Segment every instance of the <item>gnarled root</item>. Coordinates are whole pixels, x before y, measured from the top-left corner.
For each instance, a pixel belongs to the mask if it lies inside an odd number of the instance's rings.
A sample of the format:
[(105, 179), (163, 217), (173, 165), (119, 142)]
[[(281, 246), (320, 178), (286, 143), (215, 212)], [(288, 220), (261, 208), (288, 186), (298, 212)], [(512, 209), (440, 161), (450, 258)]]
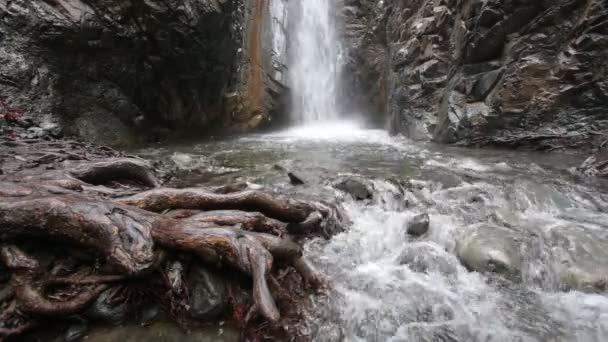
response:
[(117, 200), (118, 202), (155, 212), (161, 212), (166, 210), (185, 209), (208, 210), (238, 210), (254, 212), (259, 212), (271, 218), (290, 223), (298, 223), (304, 221), (313, 212), (318, 209), (309, 202), (297, 201), (278, 195), (274, 196), (264, 192), (251, 190), (224, 194), (217, 194), (201, 188), (176, 189), (168, 188), (161, 188), (151, 190), (129, 197)]
[(80, 312), (90, 304), (105, 288), (104, 284), (80, 292), (68, 300), (60, 301), (51, 301), (42, 294), (46, 286), (46, 281), (37, 281), (41, 276), (40, 266), (36, 260), (27, 255), (14, 245), (0, 248), (0, 258), (12, 272), (11, 285), (14, 291), (14, 295), (18, 303), (18, 309), (22, 312), (27, 314), (42, 315), (57, 315), (62, 316), (74, 314)]
[(131, 181), (149, 187), (157, 187), (158, 183), (151, 166), (147, 161), (134, 158), (114, 158), (103, 161), (83, 163), (79, 164), (69, 172), (72, 176), (86, 183), (95, 185), (106, 184), (113, 181)]
[(190, 220), (180, 220), (162, 219), (155, 222), (152, 229), (153, 238), (160, 244), (166, 247), (188, 251), (211, 263), (226, 262), (252, 276), (253, 280), (254, 299), (256, 307), (267, 320), (274, 322), (278, 321), (280, 315), (267, 284), (267, 276), (273, 264), (273, 251), (280, 257), (284, 257), (288, 255), (302, 255), (299, 247), (291, 242), (269, 235), (258, 233), (250, 233), (240, 229), (223, 227), (211, 228), (198, 222)]
[(0, 198), (0, 240), (14, 239), (20, 237), (47, 238), (62, 242), (67, 242), (89, 248), (98, 255), (104, 256), (109, 263), (120, 268), (124, 272), (130, 274), (136, 274), (144, 271), (152, 265), (154, 256), (153, 251), (153, 242), (150, 231), (150, 223), (146, 215), (135, 210), (124, 208), (107, 201), (94, 200), (78, 195), (68, 195), (50, 196), (45, 197), (34, 197)]
[[(21, 238), (46, 238), (83, 247), (104, 258), (118, 275), (73, 275), (61, 277), (54, 275), (43, 277), (38, 262), (13, 246), (2, 247), (2, 259), (11, 273), (11, 284), (19, 311), (26, 315), (50, 315), (65, 316), (80, 312), (92, 303), (110, 283), (119, 283), (130, 277), (146, 277), (156, 264), (155, 248), (162, 247), (191, 254), (212, 265), (226, 264), (252, 277), (254, 312), (258, 312), (270, 322), (277, 322), (281, 315), (267, 283), (275, 260), (294, 266), (310, 286), (318, 286), (322, 281), (303, 259), (301, 247), (286, 237), (288, 225), (300, 234), (307, 234), (337, 223), (328, 221), (336, 217), (333, 209), (319, 203), (298, 201), (257, 191), (244, 191), (226, 194), (217, 194), (201, 189), (157, 189), (114, 201), (92, 198), (69, 190), (35, 186), (28, 183), (9, 183), (0, 192), (0, 241), (5, 242)], [(61, 286), (60, 300), (50, 299), (44, 293), (50, 285)], [(189, 209), (197, 212), (181, 211), (172, 216), (146, 211), (163, 211), (167, 209)], [(217, 209), (221, 211), (202, 212)]]
[(235, 210), (220, 210), (216, 211), (203, 212), (189, 217), (189, 220), (212, 223), (216, 225), (225, 226), (240, 226), (241, 229), (248, 231), (266, 233), (272, 233), (282, 237), (286, 232), (286, 224), (277, 220), (269, 218), (258, 212), (246, 212)]
[(302, 257), (297, 259), (293, 264), (295, 268), (304, 280), (307, 286), (312, 288), (317, 289), (324, 287), (327, 283), (323, 276), (313, 268), (307, 260)]

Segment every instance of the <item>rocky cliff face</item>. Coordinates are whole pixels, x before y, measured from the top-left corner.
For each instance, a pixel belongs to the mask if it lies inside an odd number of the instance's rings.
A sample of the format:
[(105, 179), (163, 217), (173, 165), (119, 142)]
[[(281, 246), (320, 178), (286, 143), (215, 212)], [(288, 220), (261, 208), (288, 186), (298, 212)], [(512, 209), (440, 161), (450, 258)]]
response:
[(515, 146), (528, 145), (539, 148), (591, 146), (608, 127), (608, 2), (597, 0), (519, 1), (515, 0), (425, 0), (404, 1), (345, 0), (345, 19), (350, 52), (349, 67), (353, 72), (351, 82), (367, 95), (367, 105), (375, 111), (388, 113), (391, 130), (416, 139), (433, 139), (440, 142), (466, 144), (493, 144)]
[(281, 76), (274, 71), (283, 68), (278, 54), (272, 51), (271, 26), (276, 24), (271, 9), (275, 2), (281, 3), (285, 0), (185, 0), (0, 0), (0, 98), (13, 108), (18, 108), (37, 121), (43, 121), (46, 126), (59, 125), (64, 131), (98, 143), (124, 145), (136, 140), (135, 131), (148, 134), (201, 129), (216, 125), (228, 129), (251, 129), (264, 125), (281, 104), (283, 89)]

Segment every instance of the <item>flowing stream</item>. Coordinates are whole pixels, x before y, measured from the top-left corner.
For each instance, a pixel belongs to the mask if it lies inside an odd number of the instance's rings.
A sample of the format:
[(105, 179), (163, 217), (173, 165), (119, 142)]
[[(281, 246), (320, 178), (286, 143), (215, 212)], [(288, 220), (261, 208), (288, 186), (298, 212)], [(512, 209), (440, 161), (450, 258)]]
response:
[[(311, 297), (306, 321), (300, 329), (314, 341), (608, 341), (608, 300), (600, 282), (594, 283), (600, 292), (574, 290), (576, 286), (608, 274), (608, 197), (590, 187), (579, 184), (567, 169), (581, 163), (577, 156), (489, 150), (471, 150), (417, 143), (398, 137), (390, 137), (383, 130), (372, 130), (346, 123), (324, 124), (269, 134), (251, 135), (204, 143), (192, 143), (142, 151), (147, 157), (169, 159), (182, 169), (207, 170), (197, 179), (190, 179), (191, 185), (246, 181), (254, 188), (260, 187), (304, 197), (322, 198), (339, 202), (352, 222), (346, 231), (329, 240), (317, 239), (306, 243), (306, 256), (330, 279), (332, 286), (325, 295)], [(500, 276), (494, 272), (474, 272), (464, 267), (458, 248), (471, 239), (479, 252), (507, 262), (516, 272)], [(332, 186), (340, 177), (356, 177), (367, 182), (373, 194), (373, 200), (357, 201)], [(429, 213), (430, 230), (418, 238), (407, 235), (405, 227), (409, 220), (418, 213)], [(276, 163), (295, 173), (307, 182), (304, 186), (292, 187), (284, 173), (275, 168)]]

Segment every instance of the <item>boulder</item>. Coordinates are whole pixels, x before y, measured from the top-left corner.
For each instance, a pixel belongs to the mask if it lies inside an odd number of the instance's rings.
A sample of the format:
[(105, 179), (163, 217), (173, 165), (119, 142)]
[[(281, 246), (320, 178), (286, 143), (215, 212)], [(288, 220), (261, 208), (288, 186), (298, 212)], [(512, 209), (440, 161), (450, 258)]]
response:
[(465, 267), (472, 271), (497, 273), (513, 279), (521, 277), (523, 257), (521, 250), (522, 237), (520, 232), (510, 228), (486, 224), (479, 224), (479, 225), (471, 227), (461, 236), (457, 242), (457, 255)]
[(334, 184), (334, 188), (346, 193), (353, 197), (355, 200), (359, 201), (371, 199), (373, 198), (373, 194), (371, 189), (369, 185), (365, 182), (356, 178), (347, 178), (342, 180), (341, 180)]
[(417, 237), (426, 234), (429, 229), (430, 222), (430, 218), (428, 213), (423, 213), (415, 216), (410, 219), (406, 224), (407, 228), (406, 229), (408, 234)]

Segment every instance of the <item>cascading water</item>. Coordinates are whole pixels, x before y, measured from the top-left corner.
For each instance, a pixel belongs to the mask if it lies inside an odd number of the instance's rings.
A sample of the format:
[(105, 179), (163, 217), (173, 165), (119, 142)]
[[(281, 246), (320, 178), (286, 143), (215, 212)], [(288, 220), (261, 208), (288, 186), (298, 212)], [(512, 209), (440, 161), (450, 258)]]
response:
[[(338, 203), (351, 223), (344, 232), (329, 239), (312, 239), (305, 244), (305, 257), (328, 278), (328, 288), (324, 293), (311, 296), (300, 331), (309, 341), (334, 342), (402, 341), (425, 342), (533, 342), (608, 341), (608, 298), (603, 281), (608, 280), (608, 197), (596, 189), (576, 183), (565, 169), (582, 162), (573, 156), (501, 151), (466, 150), (422, 144), (397, 137), (389, 137), (385, 131), (360, 129), (354, 126), (324, 124), (321, 128), (313, 126), (296, 127), (284, 132), (248, 136), (233, 140), (209, 142), (171, 155), (196, 170), (205, 165), (223, 181), (230, 179), (304, 198), (313, 198)], [(503, 275), (493, 272), (476, 272), (465, 267), (472, 257), (487, 255), (499, 261), (503, 258), (513, 272)], [(360, 202), (331, 185), (343, 177), (362, 181), (374, 196)], [(408, 235), (406, 227), (413, 216), (425, 212), (431, 217), (428, 233), (418, 237)], [(276, 170), (277, 164), (294, 171), (307, 182), (294, 188), (283, 173)], [(462, 251), (471, 240), (473, 250)]]
[(292, 10), (294, 21), (291, 38), (290, 65), (290, 82), (292, 94), (292, 119), (299, 124), (307, 124), (333, 120), (338, 117), (337, 94), (339, 79), (339, 63), (340, 49), (336, 29), (335, 2), (328, 0), (303, 0), (294, 2)]

